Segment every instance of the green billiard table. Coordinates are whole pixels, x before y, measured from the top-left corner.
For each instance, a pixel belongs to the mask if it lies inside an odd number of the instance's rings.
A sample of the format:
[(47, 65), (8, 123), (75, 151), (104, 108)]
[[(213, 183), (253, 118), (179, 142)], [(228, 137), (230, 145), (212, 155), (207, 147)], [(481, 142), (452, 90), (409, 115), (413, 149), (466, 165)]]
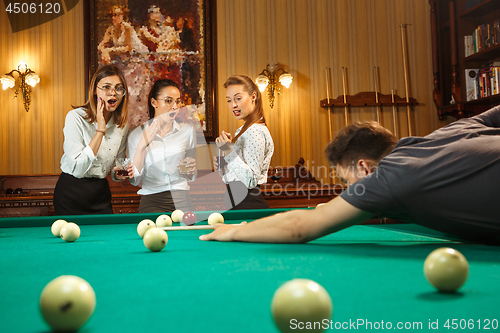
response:
[[(50, 332), (40, 313), (38, 304), (41, 291), (48, 282), (61, 275), (76, 275), (88, 281), (95, 290), (97, 302), (94, 314), (78, 332), (278, 332), (270, 313), (271, 300), (276, 289), (285, 282), (294, 278), (309, 278), (321, 284), (330, 294), (334, 308), (332, 322), (322, 322), (327, 331), (354, 329), (368, 331), (387, 329), (414, 331), (487, 331), (498, 330), (500, 318), (500, 247), (469, 243), (411, 224), (355, 226), (306, 244), (264, 244), (203, 242), (197, 239), (207, 230), (168, 231), (169, 242), (161, 252), (149, 252), (136, 232), (136, 226), (144, 218), (155, 220), (159, 214), (119, 214), (106, 215), (61, 217), (80, 225), (81, 237), (73, 243), (67, 243), (51, 234), (50, 226), (58, 217), (0, 218), (0, 332)], [(437, 292), (424, 278), (423, 263), (429, 252), (440, 247), (453, 247), (465, 255), (470, 265), (470, 277), (458, 293), (446, 294)], [(241, 223), (284, 211), (280, 209), (224, 212), (226, 223)], [(197, 212), (199, 217), (206, 218), (212, 212)], [(291, 323), (299, 328), (301, 323)]]

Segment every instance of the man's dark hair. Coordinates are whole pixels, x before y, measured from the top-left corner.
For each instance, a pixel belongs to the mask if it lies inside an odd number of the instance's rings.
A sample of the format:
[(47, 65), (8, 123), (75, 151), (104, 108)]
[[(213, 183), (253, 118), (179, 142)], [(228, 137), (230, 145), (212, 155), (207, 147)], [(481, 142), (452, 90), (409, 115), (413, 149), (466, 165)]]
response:
[(335, 138), (326, 146), (325, 151), (326, 157), (332, 165), (336, 165), (347, 166), (357, 162), (360, 159), (369, 159), (377, 163), (384, 157), (391, 152), (397, 142), (396, 137), (389, 131), (376, 122), (371, 121), (369, 122), (358, 122), (351, 124), (340, 130)]

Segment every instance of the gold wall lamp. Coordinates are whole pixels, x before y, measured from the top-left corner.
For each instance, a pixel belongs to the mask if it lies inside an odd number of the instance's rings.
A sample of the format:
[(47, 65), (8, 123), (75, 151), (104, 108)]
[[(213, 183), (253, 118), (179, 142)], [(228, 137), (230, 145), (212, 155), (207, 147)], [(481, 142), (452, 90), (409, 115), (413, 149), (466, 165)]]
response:
[(279, 94), (281, 94), (280, 89), (277, 85), (277, 80), (284, 86), (288, 89), (292, 82), (293, 78), (291, 74), (287, 73), (283, 68), (279, 68), (277, 64), (271, 63), (266, 66), (266, 68), (259, 75), (256, 80), (256, 84), (258, 85), (260, 91), (262, 92), (267, 88), (268, 89), (267, 93), (271, 109), (274, 107), (275, 91)]
[(33, 87), (40, 82), (40, 78), (34, 71), (29, 68), (27, 64), (20, 60), (18, 67), (10, 72), (0, 77), (0, 82), (2, 85), (4, 91), (8, 88), (14, 88), (16, 83), (13, 73), (17, 71), (20, 82), (18, 87), (15, 92), (14, 99), (21, 91), (23, 96), (24, 107), (27, 113), (29, 111), (31, 99), (31, 87)]

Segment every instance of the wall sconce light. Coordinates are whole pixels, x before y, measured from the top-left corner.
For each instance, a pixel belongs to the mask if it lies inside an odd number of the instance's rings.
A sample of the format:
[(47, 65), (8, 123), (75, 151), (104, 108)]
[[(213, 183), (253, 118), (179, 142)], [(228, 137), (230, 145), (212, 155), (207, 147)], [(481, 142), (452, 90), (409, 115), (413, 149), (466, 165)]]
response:
[(268, 87), (267, 93), (271, 109), (274, 107), (275, 91), (279, 94), (281, 94), (280, 89), (277, 85), (277, 77), (282, 86), (288, 88), (292, 82), (293, 78), (291, 74), (287, 73), (283, 68), (279, 68), (277, 64), (271, 63), (266, 66), (266, 68), (259, 75), (256, 80), (256, 84), (258, 85), (260, 91), (262, 92)]
[(16, 90), (13, 98), (17, 97), (20, 91), (22, 92), (25, 109), (27, 113), (29, 110), (31, 99), (31, 87), (34, 87), (40, 80), (37, 74), (29, 68), (27, 64), (20, 60), (18, 67), (10, 72), (0, 77), (0, 82), (2, 85), (4, 90), (15, 87), (16, 80), (14, 77), (13, 73), (17, 71), (20, 81), (19, 86)]

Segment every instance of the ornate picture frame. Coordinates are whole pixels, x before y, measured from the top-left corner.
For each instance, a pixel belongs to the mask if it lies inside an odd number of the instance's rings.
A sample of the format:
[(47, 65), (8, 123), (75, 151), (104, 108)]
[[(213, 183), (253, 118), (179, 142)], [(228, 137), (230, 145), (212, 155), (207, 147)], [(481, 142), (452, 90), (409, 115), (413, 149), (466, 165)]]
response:
[(84, 0), (84, 20), (86, 92), (92, 76), (99, 67), (106, 64), (115, 64), (123, 71), (127, 80), (129, 99), (129, 121), (132, 128), (148, 120), (148, 93), (155, 80), (162, 78), (168, 78), (179, 84), (182, 99), (187, 106), (184, 117), (198, 124), (198, 133), (207, 141), (213, 141), (218, 135), (217, 114), (215, 110), (217, 73), (216, 58), (216, 0)]

